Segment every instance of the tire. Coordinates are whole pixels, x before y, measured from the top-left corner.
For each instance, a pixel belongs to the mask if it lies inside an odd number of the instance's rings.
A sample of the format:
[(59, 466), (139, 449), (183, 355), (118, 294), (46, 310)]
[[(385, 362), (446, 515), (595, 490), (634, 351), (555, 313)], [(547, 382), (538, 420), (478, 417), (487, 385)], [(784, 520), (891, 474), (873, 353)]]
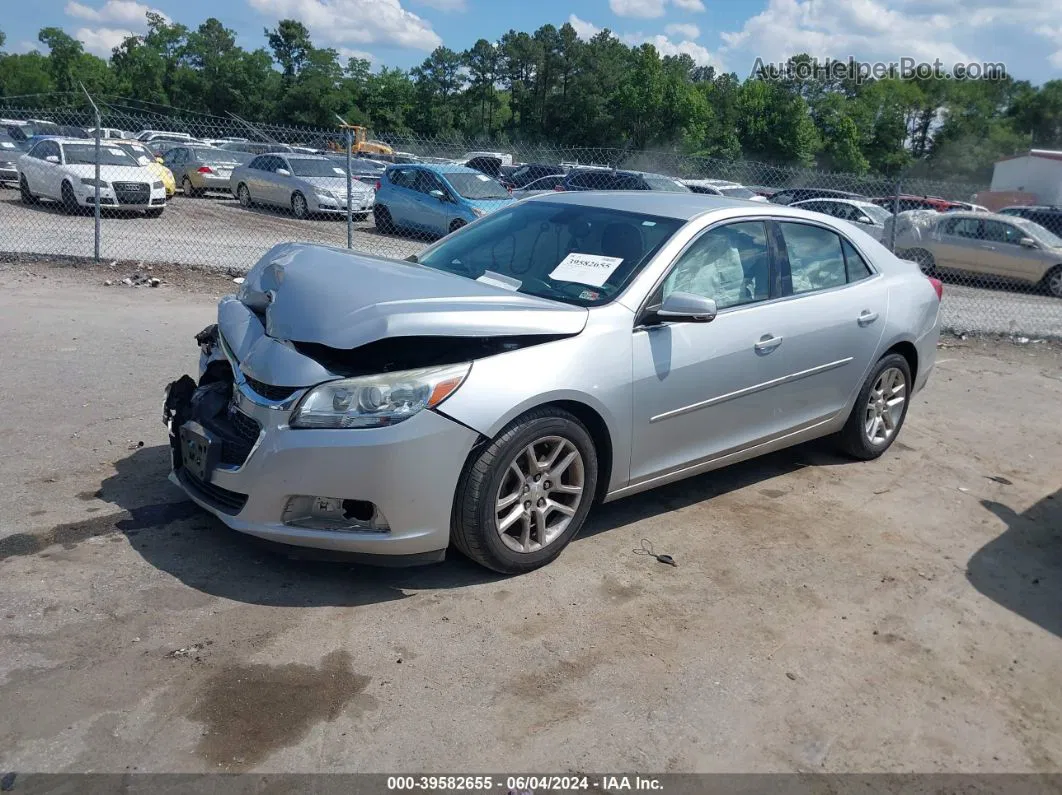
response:
[(153, 209), (146, 210), (144, 214), (146, 218), (156, 219), (161, 217), (165, 208), (155, 208)]
[(81, 208), (78, 203), (70, 182), (64, 181), (61, 187), (61, 201), (64, 211), (70, 214), (80, 214)]
[(449, 228), (449, 232), (452, 233), (465, 226), (467, 222), (461, 219), (456, 219), (450, 223)]
[(249, 208), (253, 205), (253, 203), (248, 187), (243, 183), (239, 183), (237, 190), (237, 198), (242, 207)]
[(917, 263), (924, 274), (930, 275), (936, 272), (935, 258), (929, 251), (922, 249), (912, 249), (907, 252), (908, 258)]
[[(909, 406), (913, 381), (909, 364), (904, 356), (897, 354), (888, 354), (878, 361), (861, 387), (851, 413), (844, 427), (836, 438), (842, 451), (858, 460), (872, 460), (881, 456), (892, 444), (899, 435)], [(890, 410), (888, 402), (898, 398), (902, 401)], [(870, 430), (867, 425), (873, 425), (873, 439)], [(902, 380), (901, 384), (897, 379), (897, 373)], [(885, 387), (883, 396), (878, 394)]]
[(291, 208), (295, 218), (301, 220), (307, 220), (310, 216), (310, 212), (307, 200), (301, 192), (296, 191), (291, 198)]
[[(451, 541), (460, 552), (481, 565), (499, 573), (514, 574), (529, 572), (555, 560), (583, 525), (597, 492), (598, 460), (594, 443), (585, 427), (572, 415), (555, 407), (532, 410), (513, 421), (490, 443), (473, 451), (458, 483), (451, 523)], [(538, 463), (551, 460), (557, 469), (567, 460), (567, 466), (551, 475), (548, 469), (532, 471), (528, 449), (533, 447)], [(504, 535), (499, 529), (499, 513), (503, 520), (514, 517)], [(508, 506), (499, 504), (503, 497), (516, 499)], [(578, 486), (581, 490), (577, 495), (570, 490)], [(546, 530), (541, 540), (538, 535), (541, 528)]]
[(19, 186), (21, 201), (25, 204), (34, 205), (38, 203), (37, 197), (32, 194), (29, 188), (25, 175), (20, 175)]
[(201, 195), (201, 191), (195, 190), (189, 178), (185, 176), (182, 181), (182, 191), (186, 197), (197, 197)]
[(382, 232), (391, 234), (397, 231), (397, 229), (386, 206), (378, 205), (374, 205), (373, 210), (374, 222), (377, 229)]
[(1042, 283), (1047, 292), (1054, 297), (1058, 298), (1062, 298), (1062, 265), (1057, 265), (1050, 269), (1043, 279)]

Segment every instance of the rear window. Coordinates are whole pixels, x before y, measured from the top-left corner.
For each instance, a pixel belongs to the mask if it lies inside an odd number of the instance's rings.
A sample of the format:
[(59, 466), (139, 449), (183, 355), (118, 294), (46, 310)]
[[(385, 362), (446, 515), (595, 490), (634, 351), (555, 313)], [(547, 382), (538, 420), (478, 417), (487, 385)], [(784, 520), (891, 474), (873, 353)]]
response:
[(675, 180), (668, 177), (652, 175), (645, 175), (643, 179), (650, 189), (656, 191), (675, 192), (679, 192), (683, 193), (690, 192), (689, 189), (679, 183)]

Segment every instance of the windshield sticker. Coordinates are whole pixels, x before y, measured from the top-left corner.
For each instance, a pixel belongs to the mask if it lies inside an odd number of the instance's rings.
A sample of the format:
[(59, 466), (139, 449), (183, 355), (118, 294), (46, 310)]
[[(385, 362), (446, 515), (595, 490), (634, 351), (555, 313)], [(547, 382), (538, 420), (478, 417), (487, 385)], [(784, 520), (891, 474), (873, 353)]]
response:
[(486, 271), (475, 281), (482, 283), (512, 291), (517, 291), (522, 285), (522, 281), (489, 271)]
[(597, 291), (591, 290), (584, 290), (578, 295), (579, 299), (584, 300), (589, 300), (593, 301), (599, 299), (600, 295)]
[(485, 175), (477, 175), (477, 179), (481, 181), (486, 182), (490, 181), (490, 177), (489, 177)]
[(117, 156), (121, 156), (126, 154), (122, 149), (116, 148), (108, 148), (108, 152), (113, 155)]
[(0, 142), (0, 147), (7, 149), (11, 149), (15, 148), (13, 143), (9, 142)]
[(335, 173), (341, 176), (345, 174), (344, 170), (340, 168), (334, 166), (333, 170)]
[(602, 287), (618, 266), (623, 262), (623, 258), (610, 257), (591, 254), (571, 253), (563, 259), (548, 277), (553, 280), (573, 282), (594, 287)]
[(656, 222), (652, 221), (643, 221), (641, 226), (648, 227), (652, 227), (656, 226)]

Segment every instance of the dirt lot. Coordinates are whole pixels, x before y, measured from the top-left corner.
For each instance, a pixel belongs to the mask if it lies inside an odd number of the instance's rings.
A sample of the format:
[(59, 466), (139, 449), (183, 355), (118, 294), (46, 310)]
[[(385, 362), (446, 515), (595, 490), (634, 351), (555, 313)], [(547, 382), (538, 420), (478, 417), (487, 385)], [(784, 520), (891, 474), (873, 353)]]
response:
[[(471, 771), (1059, 771), (1062, 767), (1062, 402), (1062, 355), (1053, 346), (952, 342), (940, 350), (939, 369), (913, 406), (900, 442), (883, 460), (862, 465), (841, 461), (824, 444), (806, 446), (599, 508), (586, 532), (548, 569), (515, 579), (498, 578), (454, 556), (441, 566), (409, 570), (376, 570), (336, 563), (294, 562), (221, 526), (166, 484), (167, 456), (159, 403), (164, 382), (196, 365), (192, 335), (213, 318), (213, 300), (230, 282), (185, 272), (158, 289), (101, 286), (110, 270), (0, 265), (0, 439), (0, 774), (4, 771)], [(632, 553), (644, 537), (679, 562), (676, 569)]]

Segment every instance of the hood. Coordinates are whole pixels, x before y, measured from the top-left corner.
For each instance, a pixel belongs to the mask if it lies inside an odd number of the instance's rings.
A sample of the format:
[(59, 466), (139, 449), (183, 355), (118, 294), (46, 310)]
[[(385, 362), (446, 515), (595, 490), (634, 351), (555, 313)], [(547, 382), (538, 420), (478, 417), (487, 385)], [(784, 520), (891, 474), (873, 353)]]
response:
[[(108, 181), (137, 180), (153, 181), (152, 174), (148, 166), (128, 166), (100, 165), (101, 179)], [(94, 177), (96, 166), (92, 164), (70, 164), (62, 166), (69, 174), (80, 177)]]
[[(298, 177), (299, 180), (316, 188), (328, 190), (338, 195), (345, 194), (347, 187), (347, 180), (343, 177)], [(368, 187), (356, 179), (351, 180), (352, 188), (352, 193), (357, 194), (369, 192)]]
[(476, 337), (577, 334), (586, 326), (587, 309), (526, 295), (412, 263), (361, 255), (340, 249), (301, 243), (286, 243), (275, 246), (248, 272), (238, 298), (246, 305), (265, 315), (267, 335), (276, 339), (324, 345), (336, 349), (352, 349), (384, 338), (425, 336)]

